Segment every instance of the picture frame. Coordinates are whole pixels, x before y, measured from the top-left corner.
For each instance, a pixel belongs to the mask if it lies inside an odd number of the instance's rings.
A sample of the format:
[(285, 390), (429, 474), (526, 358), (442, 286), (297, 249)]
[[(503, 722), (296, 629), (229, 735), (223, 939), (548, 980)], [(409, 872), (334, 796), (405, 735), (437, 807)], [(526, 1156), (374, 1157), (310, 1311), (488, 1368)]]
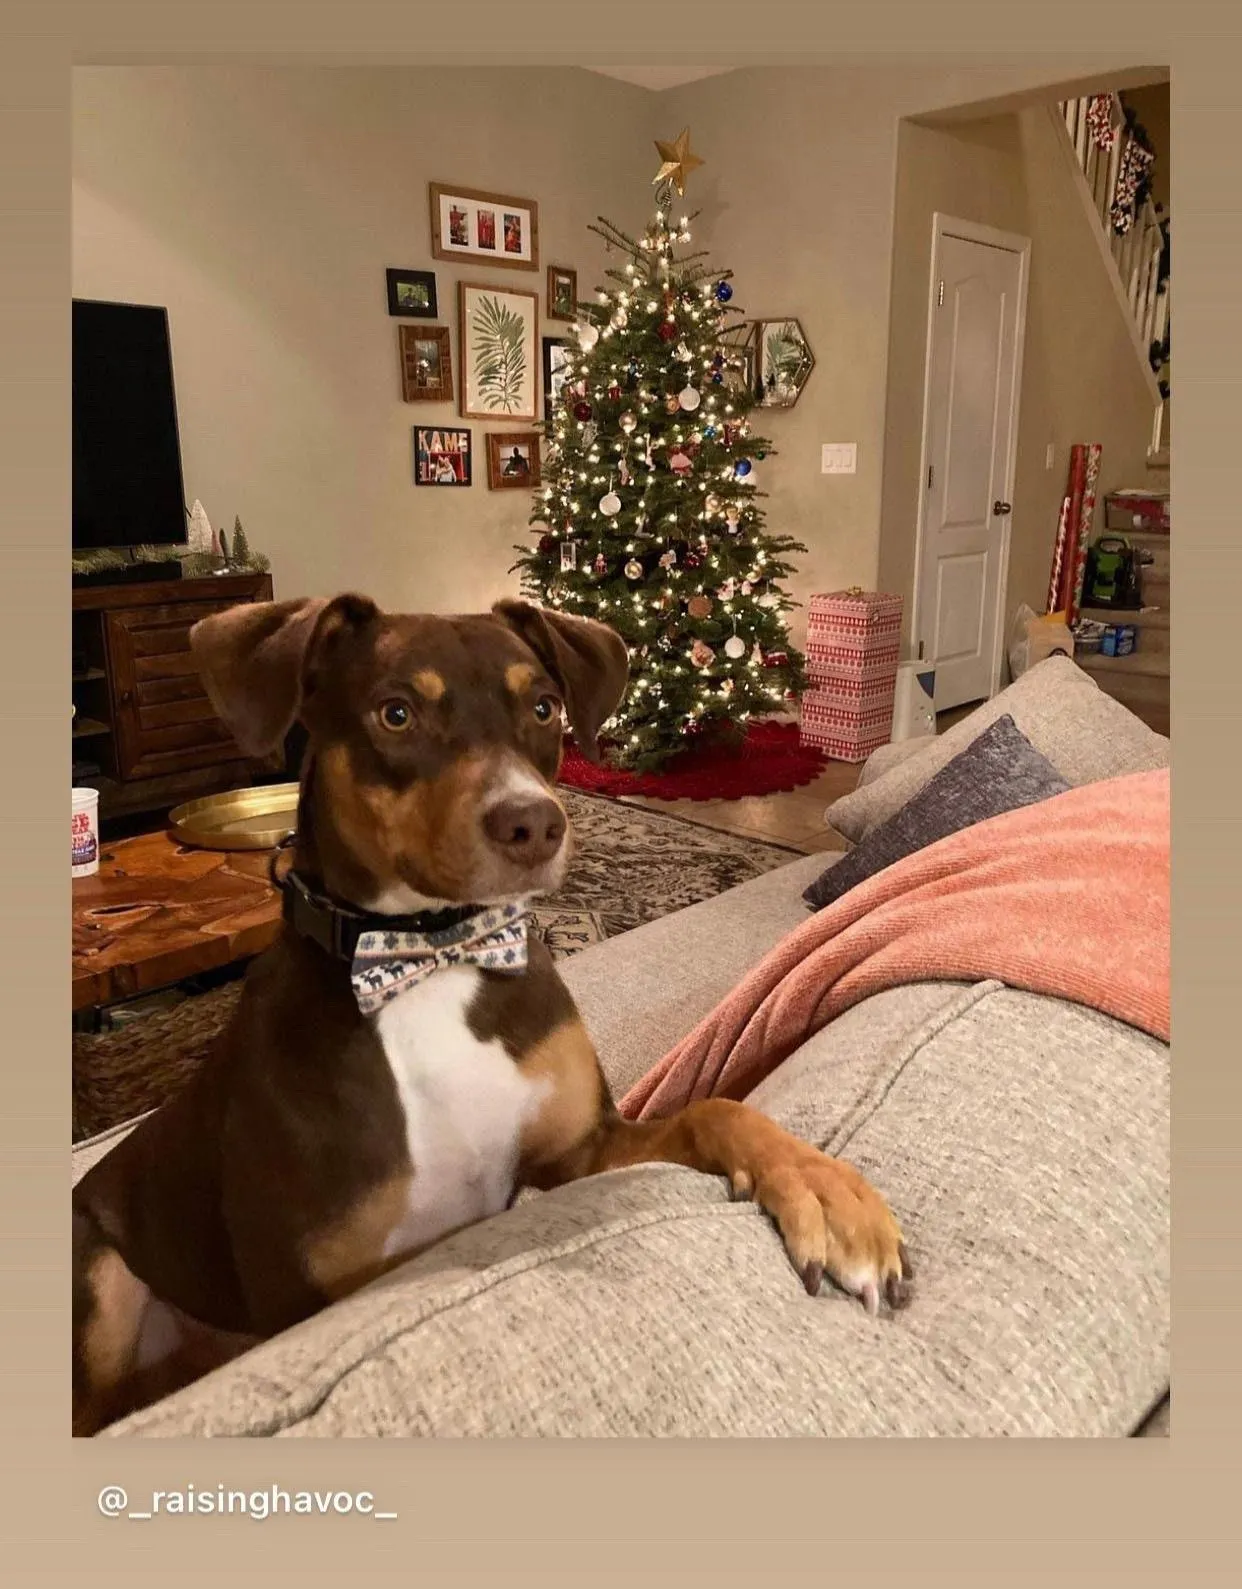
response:
[(538, 294), (521, 289), (459, 282), (459, 308), (460, 412), (462, 417), (534, 422), (537, 416)]
[(452, 402), (454, 394), (450, 333), (447, 326), (400, 326), (398, 332), (402, 397), (404, 402)]
[(434, 272), (402, 268), (387, 268), (386, 273), (388, 312), (390, 316), (435, 319), (438, 313), (436, 281)]
[(472, 484), (472, 466), (471, 431), (467, 428), (447, 426), (417, 426), (413, 428), (414, 478), (416, 486), (467, 487)]
[(758, 320), (754, 322), (752, 375), (757, 406), (769, 408), (789, 408), (796, 404), (815, 366), (816, 362), (800, 322), (795, 316), (783, 319)]
[(554, 422), (555, 409), (564, 386), (572, 376), (575, 346), (571, 339), (545, 336), (542, 339), (542, 381), (544, 416), (545, 424), (550, 430)]
[(487, 434), (488, 482), (490, 489), (533, 489), (541, 484), (539, 432), (531, 431)]
[(547, 289), (546, 318), (571, 322), (576, 320), (578, 308), (577, 273), (573, 268), (554, 265), (548, 265), (547, 270)]
[(485, 261), (495, 267), (533, 271), (539, 268), (538, 206), (535, 200), (477, 190), (457, 184), (429, 183), (432, 254), (435, 259)]

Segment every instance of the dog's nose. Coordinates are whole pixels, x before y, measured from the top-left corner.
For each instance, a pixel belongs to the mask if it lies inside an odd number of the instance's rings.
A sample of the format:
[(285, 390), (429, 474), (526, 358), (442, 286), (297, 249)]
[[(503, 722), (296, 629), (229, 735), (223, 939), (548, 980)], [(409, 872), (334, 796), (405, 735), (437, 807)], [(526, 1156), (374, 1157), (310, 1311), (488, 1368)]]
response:
[(512, 861), (522, 866), (535, 867), (552, 859), (560, 848), (566, 831), (566, 818), (558, 803), (547, 797), (505, 799), (490, 808), (484, 815), (483, 826), (488, 837)]

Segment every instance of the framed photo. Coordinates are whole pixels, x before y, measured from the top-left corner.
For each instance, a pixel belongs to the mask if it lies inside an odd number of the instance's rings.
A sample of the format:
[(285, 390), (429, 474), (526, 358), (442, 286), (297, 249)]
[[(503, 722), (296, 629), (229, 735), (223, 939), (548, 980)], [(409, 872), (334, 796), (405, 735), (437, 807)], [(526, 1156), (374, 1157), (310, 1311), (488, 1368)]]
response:
[(526, 422), (536, 420), (538, 302), (536, 293), (460, 282), (459, 291), (460, 400), (462, 417), (505, 418)]
[(577, 284), (576, 271), (571, 268), (549, 265), (547, 272), (547, 300), (546, 313), (548, 318), (571, 321), (577, 318)]
[(403, 400), (407, 402), (421, 401), (444, 402), (454, 398), (449, 328), (439, 326), (417, 327), (401, 326), (398, 330)]
[(408, 269), (390, 268), (386, 270), (389, 315), (434, 319), (438, 312), (435, 274), (431, 272)]
[(574, 345), (566, 339), (545, 336), (542, 340), (544, 412), (545, 423), (551, 428), (556, 406), (560, 402), (563, 389), (573, 372)]
[(529, 489), (540, 484), (539, 434), (534, 431), (507, 433), (489, 433), (487, 439), (489, 487), (493, 489)]
[(485, 260), (494, 265), (513, 269), (536, 270), (539, 263), (538, 240), (538, 207), (535, 201), (446, 184), (429, 183), (433, 258)]
[(471, 434), (470, 429), (420, 426), (414, 428), (415, 484), (419, 486), (469, 486), (472, 482), (471, 453)]

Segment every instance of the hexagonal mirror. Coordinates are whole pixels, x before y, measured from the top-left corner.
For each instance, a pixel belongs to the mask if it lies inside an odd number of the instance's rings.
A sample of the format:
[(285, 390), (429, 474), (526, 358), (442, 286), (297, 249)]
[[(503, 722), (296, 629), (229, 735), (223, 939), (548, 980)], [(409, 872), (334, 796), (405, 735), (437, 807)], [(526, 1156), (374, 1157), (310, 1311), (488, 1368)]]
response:
[(794, 319), (756, 321), (753, 334), (755, 394), (756, 402), (764, 407), (791, 407), (797, 402), (814, 366), (815, 360), (799, 321)]

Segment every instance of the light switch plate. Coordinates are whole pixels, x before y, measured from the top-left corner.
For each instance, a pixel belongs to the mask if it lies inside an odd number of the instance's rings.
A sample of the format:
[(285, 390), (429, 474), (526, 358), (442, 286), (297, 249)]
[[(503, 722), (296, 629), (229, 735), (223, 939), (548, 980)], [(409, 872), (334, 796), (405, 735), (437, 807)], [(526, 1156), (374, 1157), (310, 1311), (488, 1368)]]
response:
[(857, 454), (857, 443), (837, 443), (822, 445), (822, 474), (856, 474)]

